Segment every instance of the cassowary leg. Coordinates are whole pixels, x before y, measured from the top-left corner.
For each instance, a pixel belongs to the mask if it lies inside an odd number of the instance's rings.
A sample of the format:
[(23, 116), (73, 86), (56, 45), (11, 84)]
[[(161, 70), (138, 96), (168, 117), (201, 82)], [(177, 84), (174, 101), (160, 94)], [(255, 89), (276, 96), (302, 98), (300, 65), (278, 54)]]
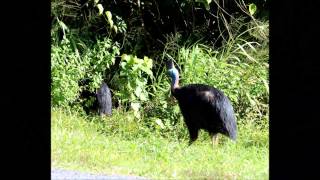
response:
[(198, 137), (198, 129), (192, 128), (188, 128), (189, 132), (190, 139), (189, 142), (189, 147)]
[(212, 140), (212, 144), (213, 146), (217, 146), (219, 143), (219, 139), (218, 134), (211, 134)]

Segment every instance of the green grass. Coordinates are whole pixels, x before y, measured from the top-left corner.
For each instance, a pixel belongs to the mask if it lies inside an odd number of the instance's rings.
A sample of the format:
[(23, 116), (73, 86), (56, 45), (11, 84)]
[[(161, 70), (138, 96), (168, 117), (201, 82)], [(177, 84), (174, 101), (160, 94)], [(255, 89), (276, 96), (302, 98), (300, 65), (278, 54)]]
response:
[(93, 118), (80, 116), (73, 112), (52, 108), (52, 129), (51, 133), (52, 155), (52, 167), (69, 169), (97, 173), (131, 175), (141, 176), (153, 179), (257, 179), (261, 180), (269, 178), (269, 150), (268, 131), (266, 128), (262, 129), (250, 124), (245, 125), (239, 124), (239, 137), (237, 143), (233, 143), (225, 138), (222, 138), (222, 143), (218, 146), (213, 148), (208, 134), (201, 131), (199, 139), (191, 147), (187, 146), (188, 141), (187, 137), (178, 139), (174, 137), (165, 138), (159, 134), (139, 125), (136, 121), (130, 120), (131, 114), (126, 114), (115, 109), (113, 117), (98, 121)]

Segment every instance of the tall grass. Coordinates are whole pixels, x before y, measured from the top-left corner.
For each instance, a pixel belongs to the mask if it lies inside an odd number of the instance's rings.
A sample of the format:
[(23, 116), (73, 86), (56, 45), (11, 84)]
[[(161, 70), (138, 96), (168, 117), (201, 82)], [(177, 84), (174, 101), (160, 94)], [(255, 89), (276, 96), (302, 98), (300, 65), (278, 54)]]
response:
[[(213, 86), (223, 91), (230, 99), (235, 110), (238, 121), (238, 123), (251, 123), (257, 126), (257, 128), (261, 127), (268, 128), (269, 107), (268, 62), (269, 57), (268, 36), (257, 36), (263, 31), (266, 35), (268, 32), (268, 26), (267, 22), (256, 22), (260, 26), (252, 26), (252, 22), (245, 24), (241, 24), (241, 26), (248, 26), (246, 31), (236, 31), (234, 38), (227, 40), (222, 48), (216, 49), (204, 44), (196, 43), (190, 44), (188, 41), (181, 45), (181, 40), (179, 34), (168, 36), (161, 60), (164, 67), (164, 61), (169, 59), (174, 60), (180, 72), (180, 85), (185, 85), (193, 83), (201, 83)], [(177, 102), (170, 96), (170, 81), (166, 74), (166, 69), (159, 69), (159, 71), (149, 91), (153, 91), (153, 97), (151, 102), (145, 104), (145, 118), (149, 118), (149, 121), (154, 122), (160, 126), (165, 135), (172, 130), (173, 126), (182, 118)], [(186, 133), (181, 128), (181, 134)]]

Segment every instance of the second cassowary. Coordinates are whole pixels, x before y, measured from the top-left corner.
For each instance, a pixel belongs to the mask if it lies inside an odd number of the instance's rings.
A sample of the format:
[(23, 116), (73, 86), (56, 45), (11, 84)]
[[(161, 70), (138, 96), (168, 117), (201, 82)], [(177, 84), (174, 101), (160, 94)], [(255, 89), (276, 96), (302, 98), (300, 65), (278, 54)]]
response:
[(101, 86), (100, 87), (97, 91), (96, 94), (99, 106), (98, 111), (98, 113), (101, 115), (99, 116), (108, 115), (112, 115), (112, 100), (111, 93), (109, 88), (105, 82), (102, 82)]
[(169, 61), (167, 65), (168, 67), (168, 73), (172, 80), (171, 85), (171, 90), (172, 94), (177, 100), (185, 122), (188, 129), (190, 138), (189, 145), (190, 145), (197, 139), (199, 130), (203, 129), (209, 132), (212, 138), (213, 144), (218, 144), (217, 134), (220, 133), (226, 136), (235, 141), (237, 137), (237, 126), (233, 108), (229, 99), (225, 96), (223, 92), (211, 86), (206, 85), (202, 84), (192, 84), (181, 87), (179, 85), (179, 72), (174, 66), (172, 61)]

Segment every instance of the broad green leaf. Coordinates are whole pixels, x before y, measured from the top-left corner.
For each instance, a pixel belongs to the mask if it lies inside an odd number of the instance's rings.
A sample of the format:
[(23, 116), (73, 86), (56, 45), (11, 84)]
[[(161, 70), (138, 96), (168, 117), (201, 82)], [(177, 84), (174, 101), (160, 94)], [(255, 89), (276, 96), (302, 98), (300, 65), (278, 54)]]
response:
[(140, 103), (131, 103), (131, 108), (135, 111), (139, 111), (140, 105)]
[(124, 54), (121, 56), (121, 60), (123, 60), (128, 61), (130, 58), (130, 56), (126, 54)]
[(109, 22), (111, 29), (114, 25), (114, 24), (113, 20), (110, 20)]
[(249, 6), (249, 11), (252, 16), (255, 12), (256, 12), (257, 8), (255, 4), (253, 3), (252, 2)]
[(132, 66), (135, 62), (134, 59), (134, 57), (130, 55), (127, 60), (128, 65)]
[(118, 31), (118, 30), (117, 26), (113, 26), (113, 28), (116, 34)]
[(146, 64), (148, 68), (152, 68), (153, 64), (153, 63), (152, 59), (148, 58), (149, 57), (144, 56), (144, 61)]
[(162, 119), (156, 119), (155, 122), (159, 125), (161, 129), (164, 129), (165, 127), (161, 120)]
[(112, 20), (112, 15), (110, 11), (106, 11), (105, 13), (108, 19), (108, 21)]
[(139, 86), (135, 89), (135, 93), (137, 97), (140, 97), (142, 90), (140, 86)]
[(139, 97), (141, 101), (145, 101), (148, 100), (147, 95), (146, 93), (141, 93)]
[(139, 79), (137, 78), (135, 81), (136, 85), (139, 86), (144, 86), (144, 82), (143, 82)]
[(120, 55), (120, 52), (118, 48), (117, 48), (115, 52), (116, 55)]
[(126, 87), (128, 91), (131, 91), (132, 89), (132, 87), (130, 83), (128, 83)]
[(97, 4), (97, 7), (99, 11), (99, 15), (102, 15), (104, 9), (102, 5), (101, 4)]
[(164, 101), (165, 103), (162, 104), (162, 106), (164, 109), (168, 107), (167, 103)]
[(136, 64), (138, 64), (142, 63), (142, 60), (138, 58), (136, 57), (138, 56), (134, 56), (133, 58), (133, 62)]
[(109, 23), (111, 28), (113, 27), (114, 23), (112, 19), (112, 15), (110, 11), (106, 11), (105, 13), (107, 17), (108, 23)]

